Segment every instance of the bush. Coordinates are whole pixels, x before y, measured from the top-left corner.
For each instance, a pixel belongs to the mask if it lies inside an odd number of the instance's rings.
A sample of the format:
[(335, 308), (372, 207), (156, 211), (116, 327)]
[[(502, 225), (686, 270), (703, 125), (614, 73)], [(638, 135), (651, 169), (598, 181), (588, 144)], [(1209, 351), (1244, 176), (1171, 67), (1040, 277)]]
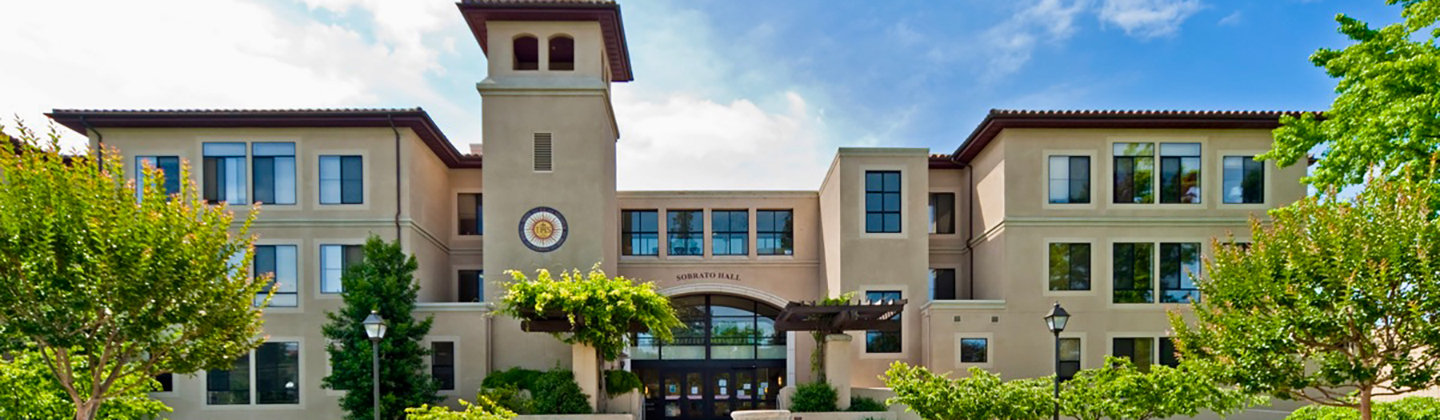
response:
[(847, 411), (856, 412), (880, 412), (887, 411), (888, 407), (882, 403), (871, 398), (865, 397), (852, 396), (850, 400), (850, 405)]
[(511, 387), (520, 390), (534, 390), (536, 379), (546, 372), (517, 367), (513, 367), (507, 370), (494, 372), (484, 378), (482, 385), (483, 388), (492, 388), (497, 389)]
[(812, 382), (799, 385), (791, 401), (790, 412), (832, 412), (839, 411), (837, 405), (837, 391), (826, 382)]
[[(1377, 403), (1373, 406), (1373, 420), (1428, 420), (1440, 418), (1440, 400), (1426, 397), (1410, 397), (1395, 402)], [(1347, 408), (1312, 406), (1308, 406), (1295, 411), (1285, 420), (1355, 420), (1360, 418), (1358, 410)]]
[(477, 403), (473, 405), (466, 400), (459, 400), (464, 410), (456, 412), (445, 406), (435, 406), (423, 405), (419, 407), (405, 409), (407, 420), (508, 420), (514, 417), (515, 413), (507, 411), (482, 395), (477, 397)]
[(604, 372), (605, 376), (605, 391), (608, 396), (612, 398), (617, 397), (626, 393), (637, 390), (643, 387), (643, 384), (639, 377), (633, 372), (621, 370), (608, 370)]
[(574, 373), (567, 369), (555, 368), (540, 375), (535, 381), (534, 387), (530, 390), (533, 396), (535, 414), (591, 414), (591, 409), (587, 395), (583, 392), (574, 378)]
[(505, 384), (497, 388), (482, 388), (479, 395), (486, 400), (493, 402), (493, 404), (517, 414), (532, 414), (534, 411), (534, 401), (528, 396), (528, 391), (519, 389), (514, 384)]

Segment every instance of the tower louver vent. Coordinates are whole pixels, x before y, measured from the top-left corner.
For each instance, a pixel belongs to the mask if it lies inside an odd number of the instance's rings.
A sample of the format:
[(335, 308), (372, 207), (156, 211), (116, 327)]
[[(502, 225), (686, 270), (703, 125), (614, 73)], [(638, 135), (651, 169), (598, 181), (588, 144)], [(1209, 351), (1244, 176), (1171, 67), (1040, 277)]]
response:
[(551, 172), (553, 168), (552, 153), (552, 138), (550, 133), (535, 133), (534, 138), (534, 170), (537, 172)]

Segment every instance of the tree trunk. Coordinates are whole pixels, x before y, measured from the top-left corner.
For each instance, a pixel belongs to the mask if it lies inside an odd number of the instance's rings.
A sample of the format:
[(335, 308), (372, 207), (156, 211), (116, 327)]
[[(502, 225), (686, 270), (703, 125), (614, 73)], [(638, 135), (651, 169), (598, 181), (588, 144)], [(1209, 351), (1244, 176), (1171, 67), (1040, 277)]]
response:
[(98, 408), (100, 407), (100, 401), (92, 399), (91, 400), (87, 400), (77, 405), (76, 410), (75, 420), (93, 420), (98, 412)]
[(1372, 392), (1372, 388), (1362, 388), (1359, 398), (1360, 407), (1359, 408), (1361, 420), (1372, 420), (1372, 403), (1371, 405)]

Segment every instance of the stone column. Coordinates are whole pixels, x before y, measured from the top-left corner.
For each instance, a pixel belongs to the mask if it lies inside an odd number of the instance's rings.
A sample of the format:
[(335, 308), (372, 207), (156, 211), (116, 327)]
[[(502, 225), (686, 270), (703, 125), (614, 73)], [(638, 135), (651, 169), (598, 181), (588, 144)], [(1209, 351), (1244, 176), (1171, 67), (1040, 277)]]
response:
[(598, 368), (599, 364), (598, 356), (594, 347), (578, 343), (572, 345), (572, 368), (576, 381), (582, 390), (589, 398), (589, 404), (593, 410), (598, 410), (599, 386)]
[(827, 381), (837, 390), (837, 407), (842, 411), (849, 408), (851, 393), (851, 365), (854, 361), (852, 357), (852, 336), (845, 334), (830, 334), (825, 337), (825, 372)]

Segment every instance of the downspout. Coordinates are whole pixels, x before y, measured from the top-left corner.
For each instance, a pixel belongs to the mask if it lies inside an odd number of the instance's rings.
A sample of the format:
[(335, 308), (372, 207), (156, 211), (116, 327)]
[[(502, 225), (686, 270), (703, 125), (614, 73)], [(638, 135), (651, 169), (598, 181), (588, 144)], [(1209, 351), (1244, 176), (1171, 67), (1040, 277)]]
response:
[(401, 177), (402, 173), (401, 166), (401, 139), (400, 134), (393, 120), (393, 114), (387, 114), (387, 119), (394, 135), (395, 153), (395, 186), (396, 210), (394, 216), (394, 223), (397, 235), (396, 240), (397, 244), (403, 243), (402, 238), (401, 216), (403, 206), (401, 198)]
[(968, 297), (972, 300), (976, 299), (975, 294), (975, 258), (972, 243), (974, 236), (974, 203), (977, 196), (974, 183), (974, 167), (968, 163), (964, 166), (967, 170), (968, 183), (967, 211), (965, 247), (968, 257), (967, 277), (968, 279)]
[(89, 131), (95, 133), (97, 138), (97, 148), (96, 146), (98, 168), (102, 173), (104, 170), (104, 152), (103, 134), (90, 124), (88, 122), (83, 114), (80, 118), (81, 124)]

